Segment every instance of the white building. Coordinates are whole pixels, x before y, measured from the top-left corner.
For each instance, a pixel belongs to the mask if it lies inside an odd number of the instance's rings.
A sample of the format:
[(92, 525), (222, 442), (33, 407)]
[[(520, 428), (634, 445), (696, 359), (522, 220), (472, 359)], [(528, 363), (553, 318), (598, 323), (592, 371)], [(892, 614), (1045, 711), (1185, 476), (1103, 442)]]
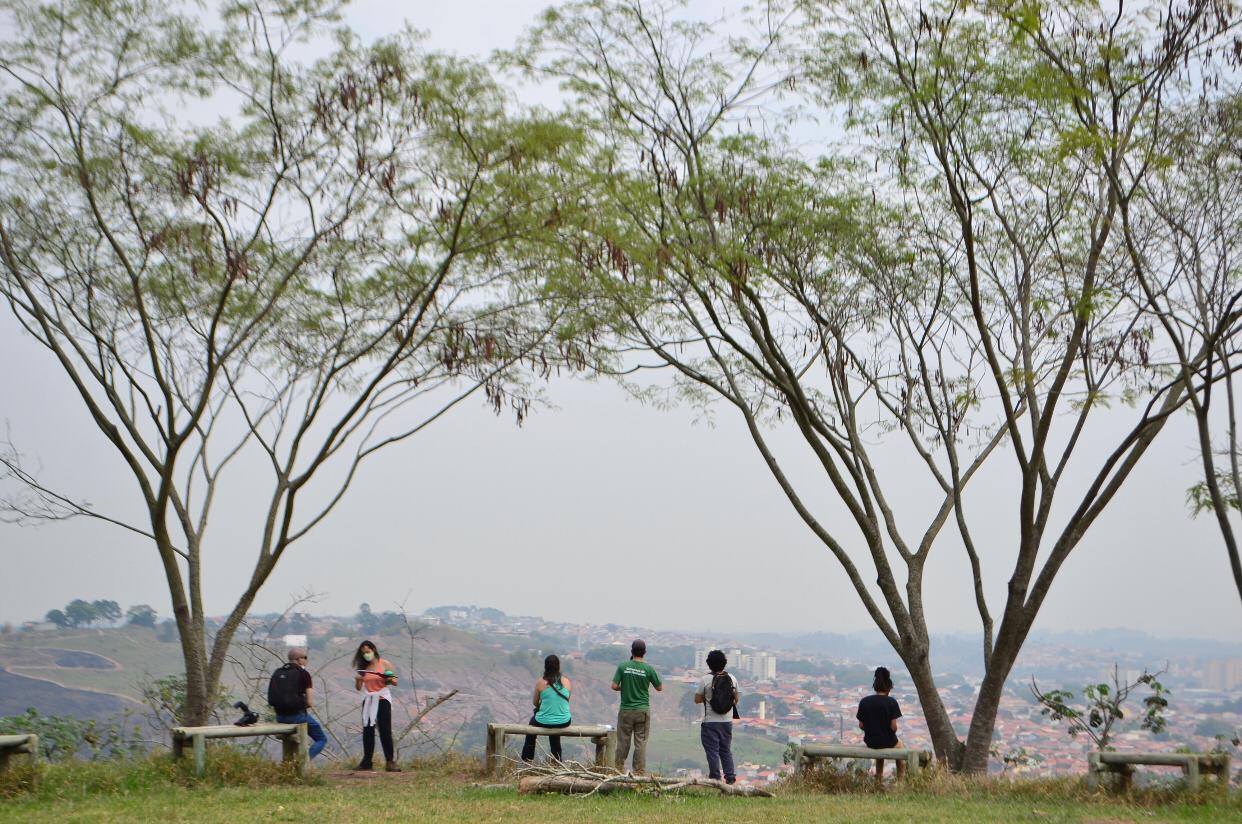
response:
[[(766, 653), (747, 654), (738, 649), (728, 651), (729, 670), (737, 675), (744, 675), (756, 680), (774, 680), (776, 676), (776, 656)], [(704, 649), (695, 650), (694, 669), (703, 672), (707, 671), (706, 656), (710, 650)]]

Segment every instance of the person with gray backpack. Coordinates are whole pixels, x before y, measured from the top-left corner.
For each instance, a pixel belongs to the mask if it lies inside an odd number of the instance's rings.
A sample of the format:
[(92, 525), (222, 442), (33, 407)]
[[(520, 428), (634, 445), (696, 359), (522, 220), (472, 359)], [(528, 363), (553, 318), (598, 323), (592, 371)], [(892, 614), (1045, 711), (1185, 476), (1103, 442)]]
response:
[(735, 766), (731, 750), (732, 730), (732, 721), (740, 716), (737, 710), (737, 705), (740, 695), (736, 678), (724, 670), (728, 660), (721, 650), (712, 650), (705, 659), (711, 673), (701, 679), (694, 696), (695, 704), (704, 704), (704, 719), (700, 726), (701, 740), (708, 762), (709, 779), (717, 780), (724, 779), (726, 784), (734, 784), (736, 780)]

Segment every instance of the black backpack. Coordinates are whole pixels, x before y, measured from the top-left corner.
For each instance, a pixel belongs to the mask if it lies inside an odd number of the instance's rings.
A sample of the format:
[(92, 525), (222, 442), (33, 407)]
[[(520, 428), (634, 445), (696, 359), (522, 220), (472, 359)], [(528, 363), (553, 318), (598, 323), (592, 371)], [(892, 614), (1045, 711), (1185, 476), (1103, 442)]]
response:
[(720, 715), (728, 714), (733, 707), (733, 686), (731, 678), (726, 671), (714, 675), (711, 685), (711, 696), (708, 703), (712, 711)]
[(278, 715), (288, 715), (300, 713), (305, 709), (305, 697), (302, 687), (302, 675), (300, 667), (292, 663), (287, 663), (272, 674), (269, 684), (267, 700), (270, 706), (275, 710)]

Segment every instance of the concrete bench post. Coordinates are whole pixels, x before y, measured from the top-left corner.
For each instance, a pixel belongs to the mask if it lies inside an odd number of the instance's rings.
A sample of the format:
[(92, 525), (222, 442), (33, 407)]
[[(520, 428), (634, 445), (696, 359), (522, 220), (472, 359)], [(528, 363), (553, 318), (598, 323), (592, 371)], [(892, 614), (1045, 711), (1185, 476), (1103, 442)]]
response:
[(309, 768), (308, 724), (304, 723), (299, 723), (295, 732), (281, 737), (282, 749), (282, 760), (286, 763), (290, 762), (294, 763), (296, 772), (301, 776), (305, 776)]
[(23, 734), (0, 735), (0, 773), (10, 766), (10, 759), (15, 756), (25, 756), (32, 764), (38, 761), (38, 735), (31, 733), (21, 733)]
[(1193, 792), (1198, 792), (1200, 785), (1200, 776), (1198, 759), (1193, 758), (1186, 761), (1184, 768), (1184, 773), (1186, 780), (1187, 789)]
[(205, 774), (205, 761), (206, 759), (205, 738), (202, 734), (192, 735), (192, 741), (194, 764), (194, 771), (196, 776), (202, 778)]

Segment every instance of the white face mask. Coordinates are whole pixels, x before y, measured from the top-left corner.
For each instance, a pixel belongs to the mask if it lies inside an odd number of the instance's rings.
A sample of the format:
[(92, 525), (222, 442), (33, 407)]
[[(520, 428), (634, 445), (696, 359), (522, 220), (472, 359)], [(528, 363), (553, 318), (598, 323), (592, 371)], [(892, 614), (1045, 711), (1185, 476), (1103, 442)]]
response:
[(362, 656), (365, 661), (370, 662), (374, 660), (374, 654), (369, 651), (364, 651)]

